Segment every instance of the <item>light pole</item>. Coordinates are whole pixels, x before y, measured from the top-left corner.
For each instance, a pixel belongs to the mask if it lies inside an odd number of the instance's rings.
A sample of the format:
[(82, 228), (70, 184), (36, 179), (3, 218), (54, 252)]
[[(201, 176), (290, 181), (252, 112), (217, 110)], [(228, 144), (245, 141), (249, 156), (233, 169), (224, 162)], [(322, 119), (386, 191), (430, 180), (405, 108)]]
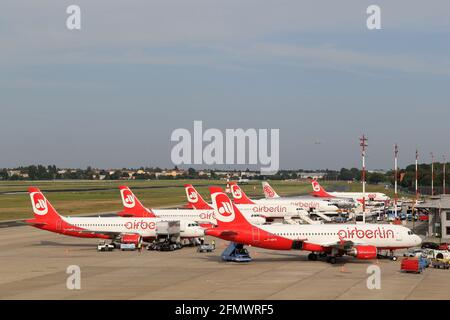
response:
[(367, 139), (364, 134), (360, 140), (360, 145), (362, 149), (362, 174), (363, 194), (363, 222), (365, 225), (366, 219), (366, 172), (365, 157), (366, 155)]
[(418, 180), (419, 176), (418, 165), (419, 153), (417, 149), (416, 151), (415, 168), (415, 186), (416, 200), (416, 204), (418, 203), (419, 195)]
[(446, 164), (447, 162), (445, 154), (443, 157), (443, 193), (445, 196), (446, 192)]
[(431, 194), (433, 197), (434, 193), (434, 154), (435, 153), (431, 152), (431, 157), (432, 161), (431, 168)]
[(395, 144), (394, 149), (394, 163), (395, 171), (394, 169), (395, 175), (395, 190), (394, 203), (395, 209), (394, 207), (395, 217), (397, 220), (398, 216), (398, 212), (397, 208), (398, 198), (398, 146), (399, 145)]

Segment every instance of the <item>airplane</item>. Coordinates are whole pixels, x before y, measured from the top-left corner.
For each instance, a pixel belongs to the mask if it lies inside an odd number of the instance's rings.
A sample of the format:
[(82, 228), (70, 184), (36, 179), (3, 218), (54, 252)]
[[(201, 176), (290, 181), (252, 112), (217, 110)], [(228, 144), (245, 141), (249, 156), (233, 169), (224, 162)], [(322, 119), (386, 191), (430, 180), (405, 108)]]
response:
[[(119, 216), (126, 217), (154, 217), (163, 218), (169, 220), (183, 220), (187, 219), (191, 221), (196, 221), (202, 228), (209, 228), (215, 226), (217, 222), (214, 216), (214, 211), (212, 207), (203, 205), (203, 209), (152, 209), (146, 208), (127, 186), (121, 186), (119, 187), (124, 210), (119, 213)], [(253, 224), (263, 224), (267, 221), (261, 215), (249, 212), (243, 212)]]
[[(303, 200), (313, 200), (318, 198), (311, 196), (298, 196), (284, 197), (280, 197), (277, 193), (269, 183), (264, 181), (262, 184), (263, 191), (266, 199), (269, 200), (292, 200), (296, 199)], [(356, 207), (357, 205), (356, 201), (351, 198), (321, 198), (330, 204), (343, 209), (348, 209)]]
[(313, 197), (309, 199), (296, 198), (294, 199), (285, 199), (279, 198), (275, 199), (271, 199), (251, 200), (244, 192), (235, 182), (230, 182), (231, 192), (233, 196), (234, 203), (238, 205), (249, 205), (266, 206), (270, 205), (275, 206), (292, 206), (298, 209), (309, 211), (334, 212), (338, 212), (338, 207), (327, 202)]
[(257, 226), (250, 224), (241, 213), (239, 209), (219, 187), (210, 187), (211, 197), (219, 227), (212, 229), (206, 229), (205, 234), (241, 245), (245, 245), (274, 250), (302, 250), (311, 252), (308, 256), (308, 260), (315, 261), (318, 257), (317, 253), (327, 257), (327, 263), (336, 264), (336, 257), (347, 255), (362, 259), (376, 259), (380, 250), (389, 250), (394, 260), (394, 250), (419, 246), (423, 240), (408, 228), (398, 225), (366, 224), (359, 225), (353, 224), (292, 225), (265, 225)]
[[(236, 204), (244, 214), (248, 214), (248, 212), (264, 217), (267, 221), (275, 219), (283, 219), (307, 215), (306, 210), (300, 209), (292, 204), (280, 202), (276, 203), (267, 202), (260, 204), (249, 201)], [(186, 183), (185, 188), (188, 201), (188, 207), (192, 208), (213, 210), (213, 207), (207, 203), (194, 187)]]
[[(351, 198), (358, 202), (362, 203), (364, 198), (363, 193), (355, 192), (328, 192), (321, 186), (317, 180), (311, 180), (313, 191), (311, 194), (316, 197), (323, 198)], [(384, 193), (373, 192), (371, 193), (366, 193), (365, 200), (366, 202), (370, 201), (379, 202), (386, 202), (391, 199)]]
[[(158, 222), (167, 220), (149, 217), (130, 218), (116, 217), (65, 217), (58, 214), (58, 213), (38, 188), (30, 187), (29, 192), (32, 206), (35, 218), (26, 220), (24, 222), (36, 228), (73, 237), (109, 239), (117, 243), (132, 243), (136, 244), (156, 238), (156, 226)], [(186, 220), (180, 220), (180, 234), (181, 238), (195, 238), (204, 236), (204, 229), (199, 226), (197, 222)]]

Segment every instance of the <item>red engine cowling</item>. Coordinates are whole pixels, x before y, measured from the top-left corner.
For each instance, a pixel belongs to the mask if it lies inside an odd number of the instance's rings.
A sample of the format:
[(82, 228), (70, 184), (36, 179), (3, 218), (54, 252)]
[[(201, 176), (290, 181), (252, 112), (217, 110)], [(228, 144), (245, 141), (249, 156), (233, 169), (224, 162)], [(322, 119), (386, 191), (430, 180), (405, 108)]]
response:
[(302, 246), (302, 250), (314, 252), (323, 252), (325, 251), (323, 247), (319, 245), (315, 244), (311, 244), (311, 243), (304, 242)]
[(142, 240), (141, 236), (137, 234), (126, 234), (121, 236), (121, 242), (125, 244), (133, 244), (138, 245)]
[(356, 257), (358, 259), (365, 259), (363, 260), (376, 259), (377, 257), (377, 248), (374, 246), (363, 246), (359, 245), (361, 246), (356, 246), (347, 251), (348, 255)]

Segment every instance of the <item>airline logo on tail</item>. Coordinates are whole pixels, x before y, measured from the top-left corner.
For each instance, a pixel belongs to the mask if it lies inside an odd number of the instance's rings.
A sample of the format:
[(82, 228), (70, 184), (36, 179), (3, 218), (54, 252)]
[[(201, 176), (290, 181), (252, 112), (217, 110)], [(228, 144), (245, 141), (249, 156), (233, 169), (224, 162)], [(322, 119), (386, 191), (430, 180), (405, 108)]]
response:
[(218, 192), (211, 195), (213, 204), (214, 204), (215, 208), (215, 218), (220, 221), (223, 222), (232, 222), (235, 218), (235, 212), (232, 204), (229, 198), (223, 193)]
[(315, 196), (320, 197), (325, 197), (334, 198), (334, 196), (325, 191), (321, 186), (317, 180), (312, 180), (311, 183), (312, 183), (313, 193), (311, 193)]
[(197, 203), (199, 200), (196, 190), (192, 187), (191, 186), (187, 186), (186, 189), (185, 189), (188, 200), (191, 203)]
[(124, 207), (128, 208), (130, 209), (135, 207), (136, 203), (135, 198), (132, 192), (128, 189), (122, 189), (120, 190), (123, 202)]
[(48, 212), (48, 206), (46, 198), (44, 197), (42, 193), (38, 192), (32, 192), (31, 194), (30, 192), (31, 203), (32, 201), (33, 212), (37, 215), (46, 215)]
[(241, 191), (239, 186), (234, 184), (230, 186), (232, 187), (231, 188), (233, 196), (236, 199), (241, 199), (242, 197), (242, 191)]
[(264, 194), (265, 192), (266, 197), (270, 198), (274, 198), (275, 197), (275, 193), (273, 189), (272, 189), (270, 185), (266, 184), (265, 184), (263, 188)]
[(315, 180), (313, 180), (312, 183), (313, 191), (315, 192), (319, 192), (321, 191), (321, 187), (319, 183)]

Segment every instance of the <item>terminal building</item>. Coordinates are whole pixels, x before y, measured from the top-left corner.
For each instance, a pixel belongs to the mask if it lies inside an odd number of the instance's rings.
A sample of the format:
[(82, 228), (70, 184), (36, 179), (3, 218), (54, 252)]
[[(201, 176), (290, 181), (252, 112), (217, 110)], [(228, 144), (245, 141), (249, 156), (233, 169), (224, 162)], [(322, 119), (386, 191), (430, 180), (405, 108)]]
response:
[(429, 219), (428, 232), (428, 236), (438, 238), (440, 238), (442, 242), (450, 242), (450, 195), (441, 195), (439, 196), (434, 196), (428, 199), (423, 203), (417, 205), (416, 208), (421, 209), (425, 209), (430, 212)]

